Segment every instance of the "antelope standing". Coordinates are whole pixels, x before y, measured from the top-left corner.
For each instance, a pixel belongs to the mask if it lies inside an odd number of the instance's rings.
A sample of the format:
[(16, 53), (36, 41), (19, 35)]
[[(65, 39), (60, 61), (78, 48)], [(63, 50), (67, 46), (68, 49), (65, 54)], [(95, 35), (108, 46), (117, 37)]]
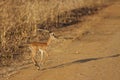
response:
[[(41, 65), (43, 65), (45, 61), (44, 59), (43, 61), (43, 57), (45, 54), (47, 58), (48, 57), (48, 53), (46, 51), (47, 48), (50, 44), (53, 39), (55, 39), (54, 34), (55, 33), (50, 33), (49, 32), (50, 36), (47, 42), (43, 43), (39, 42), (32, 42), (28, 44), (29, 47), (31, 51), (31, 57), (34, 64), (37, 68), (38, 70), (41, 69)], [(41, 53), (41, 60), (39, 65), (38, 62), (36, 59), (37, 53)]]

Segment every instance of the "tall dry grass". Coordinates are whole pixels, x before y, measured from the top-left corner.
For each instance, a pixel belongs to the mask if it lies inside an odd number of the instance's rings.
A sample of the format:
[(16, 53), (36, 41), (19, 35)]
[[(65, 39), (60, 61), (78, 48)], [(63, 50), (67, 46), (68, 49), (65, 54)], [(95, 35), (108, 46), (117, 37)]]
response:
[[(71, 16), (70, 10), (79, 9), (85, 7), (93, 7), (103, 5), (105, 2), (106, 4), (108, 0), (69, 0), (1, 0), (0, 3), (0, 65), (6, 65), (10, 64), (13, 59), (17, 59), (22, 60), (19, 58), (23, 58), (23, 53), (27, 52), (26, 51), (26, 49), (22, 48), (20, 48), (20, 46), (29, 42), (35, 41), (39, 41), (42, 38), (47, 36), (41, 36), (43, 35), (42, 33), (38, 35), (38, 31), (37, 30), (38, 28), (42, 28), (50, 30), (52, 28), (61, 26), (58, 24), (62, 22), (65, 23), (66, 23), (67, 18), (70, 18)], [(50, 25), (53, 24), (52, 26)]]

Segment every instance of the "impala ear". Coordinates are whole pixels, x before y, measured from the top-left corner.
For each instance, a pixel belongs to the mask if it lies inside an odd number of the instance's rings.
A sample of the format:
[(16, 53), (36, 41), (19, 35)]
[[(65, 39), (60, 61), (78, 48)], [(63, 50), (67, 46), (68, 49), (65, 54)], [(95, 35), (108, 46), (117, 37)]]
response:
[(49, 33), (54, 33), (51, 31), (49, 31)]

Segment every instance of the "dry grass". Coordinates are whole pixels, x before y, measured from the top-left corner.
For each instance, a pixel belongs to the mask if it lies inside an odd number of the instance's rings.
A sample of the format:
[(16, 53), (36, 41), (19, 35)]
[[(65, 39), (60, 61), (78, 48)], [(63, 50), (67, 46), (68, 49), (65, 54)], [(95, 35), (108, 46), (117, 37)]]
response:
[[(47, 39), (47, 37), (42, 34), (44, 33), (40, 33), (38, 36), (38, 32), (37, 29), (40, 28), (48, 29), (49, 30), (53, 28), (60, 27), (70, 24), (77, 20), (79, 15), (80, 17), (81, 16), (84, 14), (91, 14), (91, 8), (102, 5), (104, 2), (105, 4), (107, 0), (86, 0), (1, 0), (0, 3), (0, 65), (8, 65), (15, 59), (19, 59), (20, 61), (22, 57), (23, 59), (23, 53), (27, 52), (26, 51), (26, 49), (20, 47), (20, 46), (29, 42), (36, 41), (38, 41), (43, 38)], [(81, 9), (86, 12), (82, 12), (81, 12), (80, 8)], [(76, 14), (78, 13), (82, 13), (81, 14)], [(75, 11), (78, 10), (77, 13)], [(82, 8), (85, 7), (87, 8)], [(43, 35), (40, 35), (41, 34)]]

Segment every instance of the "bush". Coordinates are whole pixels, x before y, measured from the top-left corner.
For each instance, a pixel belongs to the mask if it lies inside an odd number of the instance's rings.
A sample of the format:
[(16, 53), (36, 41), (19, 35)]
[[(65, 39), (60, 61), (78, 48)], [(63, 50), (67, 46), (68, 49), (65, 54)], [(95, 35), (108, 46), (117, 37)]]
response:
[[(39, 40), (44, 37), (47, 37), (39, 34), (38, 34), (37, 30), (38, 28), (42, 28), (50, 30), (50, 29), (55, 27), (59, 27), (61, 25), (58, 23), (65, 23), (69, 22), (68, 19), (70, 19), (72, 13), (70, 12), (75, 9), (79, 9), (83, 7), (93, 7), (98, 6), (106, 2), (103, 0), (86, 0), (88, 1), (82, 0), (1, 0), (0, 3), (0, 64), (2, 65), (6, 65), (10, 64), (12, 60), (14, 60), (16, 55), (23, 57), (23, 54), (26, 53), (27, 49), (25, 48), (20, 48), (20, 46), (25, 44), (29, 42), (35, 41), (39, 41)], [(76, 19), (71, 19), (73, 20), (77, 19), (75, 18)], [(44, 38), (46, 39), (48, 38)]]

